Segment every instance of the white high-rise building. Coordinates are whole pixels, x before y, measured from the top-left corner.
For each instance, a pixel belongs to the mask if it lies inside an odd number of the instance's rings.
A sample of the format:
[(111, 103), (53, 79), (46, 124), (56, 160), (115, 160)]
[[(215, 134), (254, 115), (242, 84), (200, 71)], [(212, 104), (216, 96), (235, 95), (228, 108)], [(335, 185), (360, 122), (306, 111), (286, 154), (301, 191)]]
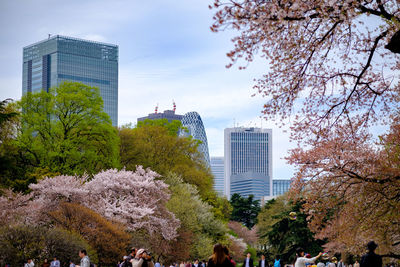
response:
[(224, 132), (225, 186), (225, 195), (229, 198), (235, 193), (241, 194), (239, 195), (246, 197), (252, 194), (256, 200), (260, 200), (264, 197), (273, 195), (272, 168), (272, 129), (250, 128), (236, 127), (238, 128), (227, 128)]
[(224, 158), (222, 157), (211, 157), (211, 171), (214, 177), (214, 190), (220, 194), (221, 195), (225, 195), (224, 188), (225, 188), (224, 183)]

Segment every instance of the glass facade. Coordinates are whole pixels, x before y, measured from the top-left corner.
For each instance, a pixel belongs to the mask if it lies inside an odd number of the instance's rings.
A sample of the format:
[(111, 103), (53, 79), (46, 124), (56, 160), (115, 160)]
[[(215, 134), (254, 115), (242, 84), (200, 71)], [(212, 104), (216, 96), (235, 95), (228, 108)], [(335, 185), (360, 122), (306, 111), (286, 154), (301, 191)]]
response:
[(224, 195), (224, 158), (222, 157), (211, 157), (210, 161), (211, 165), (211, 171), (214, 177), (214, 190), (220, 194), (220, 195)]
[(274, 196), (278, 196), (283, 194), (287, 192), (289, 190), (291, 182), (291, 180), (285, 179), (274, 179), (273, 182), (273, 194)]
[(243, 196), (254, 195), (256, 199), (260, 200), (263, 196), (272, 196), (272, 129), (248, 128), (227, 128), (225, 132), (225, 193), (229, 198), (232, 194), (237, 193)]
[(198, 149), (202, 154), (207, 165), (210, 166), (210, 161), (207, 138), (204, 126), (202, 120), (200, 116), (197, 112), (187, 112), (182, 118), (181, 123), (182, 121), (182, 126), (186, 127), (188, 129), (188, 133), (184, 132), (180, 133), (183, 135), (189, 135), (193, 137), (195, 139), (200, 141), (201, 143), (199, 145)]
[(66, 80), (80, 82), (93, 87), (98, 87), (104, 102), (104, 110), (110, 117), (114, 126), (118, 126), (118, 46), (114, 45), (85, 40), (57, 35), (46, 40), (28, 46), (23, 49), (23, 79), (22, 90), (23, 94), (44, 90), (48, 91), (50, 87), (56, 86)]

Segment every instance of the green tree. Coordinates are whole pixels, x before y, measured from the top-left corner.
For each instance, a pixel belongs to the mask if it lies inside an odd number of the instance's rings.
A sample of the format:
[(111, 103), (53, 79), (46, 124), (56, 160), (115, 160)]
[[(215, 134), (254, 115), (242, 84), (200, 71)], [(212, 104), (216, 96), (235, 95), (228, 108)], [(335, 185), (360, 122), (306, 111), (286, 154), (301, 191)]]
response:
[(171, 191), (171, 197), (167, 204), (167, 208), (174, 213), (181, 222), (180, 232), (191, 232), (193, 235), (192, 239), (189, 244), (191, 258), (199, 258), (203, 259), (209, 257), (212, 250), (213, 244), (220, 242), (225, 242), (224, 237), (227, 232), (227, 229), (221, 221), (217, 219), (212, 211), (212, 207), (201, 199), (195, 186), (185, 183), (177, 174), (169, 173), (166, 178), (165, 182), (168, 184)]
[(158, 173), (162, 176), (164, 176), (171, 172), (178, 174), (185, 182), (196, 186), (203, 199), (206, 199), (213, 191), (212, 185), (213, 181), (212, 175), (209, 169), (205, 164), (202, 156), (198, 149), (198, 142), (190, 138), (178, 136), (176, 129), (181, 127), (179, 121), (170, 123), (156, 120), (152, 122), (146, 121), (133, 128), (127, 126), (119, 128), (119, 134), (121, 142), (120, 150), (121, 164), (128, 170), (135, 170), (137, 165), (141, 165), (145, 168), (150, 168)]
[(78, 253), (79, 249), (85, 248), (88, 252), (91, 262), (98, 264), (97, 253), (91, 248), (89, 244), (84, 241), (82, 237), (75, 233), (58, 228), (50, 228), (35, 226), (4, 226), (0, 228), (0, 265), (10, 264), (12, 266), (22, 266), (28, 258), (33, 258), (35, 261), (35, 265), (39, 265), (46, 258), (50, 259), (56, 256), (65, 267), (69, 260), (71, 260), (75, 263), (79, 263), (79, 258)]
[(273, 225), (280, 220), (278, 215), (284, 212), (290, 211), (290, 205), (288, 203), (287, 194), (284, 194), (268, 201), (264, 205), (258, 215), (257, 220), (257, 228), (259, 236), (264, 236), (260, 241), (261, 243), (265, 243), (268, 241), (265, 236), (265, 232), (266, 233), (272, 230)]
[(166, 119), (159, 119), (153, 120), (147, 119), (143, 121), (139, 121), (136, 126), (138, 128), (145, 126), (158, 126), (167, 128), (168, 132), (171, 136), (176, 136), (178, 135), (180, 131), (187, 131), (185, 127), (182, 127), (182, 123), (178, 120), (173, 120), (170, 122)]
[(9, 110), (9, 107), (8, 102), (12, 101), (10, 100), (12, 99), (6, 99), (2, 101), (0, 101), (0, 133), (4, 132), (3, 131), (3, 124), (10, 120), (18, 115), (18, 112), (11, 110)]
[(8, 188), (10, 187), (19, 191), (25, 191), (30, 183), (36, 180), (32, 177), (27, 177), (25, 178), (27, 170), (31, 168), (30, 161), (25, 157), (26, 151), (19, 150), (14, 141), (20, 127), (20, 117), (15, 102), (12, 102), (8, 99), (0, 102), (0, 187)]
[(247, 228), (251, 229), (257, 222), (257, 217), (260, 210), (260, 205), (259, 200), (254, 200), (254, 196), (250, 195), (246, 198), (236, 193), (231, 196), (230, 202), (233, 209), (231, 216), (231, 220), (243, 223)]
[[(314, 238), (314, 234), (309, 230), (306, 218), (307, 214), (301, 213), (302, 202), (296, 202), (295, 204), (287, 203), (284, 208), (279, 214), (275, 215), (274, 214), (276, 210), (270, 212), (273, 225), (268, 222), (259, 230), (262, 234), (262, 238), (266, 238), (265, 247), (269, 247), (269, 252), (272, 256), (279, 255), (284, 263), (290, 263), (294, 260), (295, 252), (298, 247), (302, 247), (306, 252), (315, 255), (322, 251), (322, 245), (326, 242)], [(280, 200), (275, 202), (270, 202), (268, 207), (263, 211), (265, 217), (266, 210), (271, 209), (275, 209), (276, 207), (281, 205)], [(296, 217), (290, 216), (290, 212), (296, 212)]]
[(16, 144), (19, 150), (26, 151), (26, 157), (35, 168), (46, 169), (50, 172), (72, 175), (76, 174), (81, 175), (85, 173), (92, 174), (104, 169), (119, 167), (118, 152), (118, 136), (116, 130), (112, 127), (110, 118), (103, 110), (103, 101), (97, 88), (74, 82), (65, 82), (57, 87), (51, 88), (48, 92), (42, 91), (25, 95), (18, 104), (21, 110), (21, 127), (16, 140)]

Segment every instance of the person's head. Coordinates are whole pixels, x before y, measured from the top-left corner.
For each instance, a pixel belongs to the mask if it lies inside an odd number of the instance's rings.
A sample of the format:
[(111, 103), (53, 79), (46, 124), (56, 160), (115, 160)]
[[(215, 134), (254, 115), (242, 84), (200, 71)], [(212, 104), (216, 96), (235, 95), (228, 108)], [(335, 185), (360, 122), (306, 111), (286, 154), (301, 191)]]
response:
[(278, 255), (276, 255), (275, 259), (278, 260), (280, 260), (280, 256)]
[(251, 253), (247, 253), (246, 257), (249, 258), (251, 257)]
[(199, 264), (199, 260), (197, 259), (195, 259), (194, 264)]
[(224, 251), (224, 247), (220, 244), (219, 243), (215, 245), (214, 244), (212, 259), (215, 265), (216, 264), (222, 264), (226, 258), (226, 255)]
[(304, 255), (304, 249), (302, 248), (297, 248), (296, 251), (296, 255), (299, 257), (303, 257)]
[(130, 254), (133, 256), (135, 256), (137, 251), (137, 249), (133, 247), (132, 247), (130, 251)]
[(28, 258), (27, 262), (30, 263), (32, 262), (32, 259), (30, 258)]
[(43, 260), (45, 261), (43, 262), (47, 263), (48, 262), (47, 258)]
[(223, 248), (225, 255), (229, 257), (230, 255), (228, 247), (224, 246), (223, 247)]
[(265, 255), (261, 255), (261, 259), (264, 260), (265, 260)]
[(57, 259), (58, 258), (54, 257), (53, 260), (56, 261)]
[(370, 241), (367, 245), (367, 249), (371, 252), (375, 251), (375, 249), (376, 249), (378, 245), (373, 241)]
[(136, 258), (141, 258), (143, 253), (146, 251), (143, 249), (138, 249), (136, 253)]
[(86, 250), (84, 249), (80, 250), (79, 251), (79, 256), (82, 258), (86, 256), (87, 254)]

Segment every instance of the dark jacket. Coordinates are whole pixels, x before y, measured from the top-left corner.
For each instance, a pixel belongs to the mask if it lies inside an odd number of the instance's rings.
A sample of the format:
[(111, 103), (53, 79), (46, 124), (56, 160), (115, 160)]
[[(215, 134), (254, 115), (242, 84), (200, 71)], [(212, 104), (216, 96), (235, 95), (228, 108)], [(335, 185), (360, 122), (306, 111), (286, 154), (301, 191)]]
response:
[[(253, 260), (251, 257), (249, 260), (249, 267), (254, 267)], [(246, 262), (247, 258), (246, 258), (243, 263), (243, 266), (241, 267), (246, 267)]]
[[(269, 267), (269, 265), (266, 259), (265, 261), (264, 259), (265, 263), (265, 267)], [(262, 260), (259, 260), (259, 264), (258, 267), (261, 267)]]
[(382, 260), (381, 256), (376, 254), (373, 252), (368, 252), (362, 256), (360, 263), (360, 267), (382, 267)]
[(207, 267), (234, 267), (231, 261), (227, 258), (226, 258), (222, 264), (215, 264), (213, 260), (210, 258), (208, 262), (208, 263)]

